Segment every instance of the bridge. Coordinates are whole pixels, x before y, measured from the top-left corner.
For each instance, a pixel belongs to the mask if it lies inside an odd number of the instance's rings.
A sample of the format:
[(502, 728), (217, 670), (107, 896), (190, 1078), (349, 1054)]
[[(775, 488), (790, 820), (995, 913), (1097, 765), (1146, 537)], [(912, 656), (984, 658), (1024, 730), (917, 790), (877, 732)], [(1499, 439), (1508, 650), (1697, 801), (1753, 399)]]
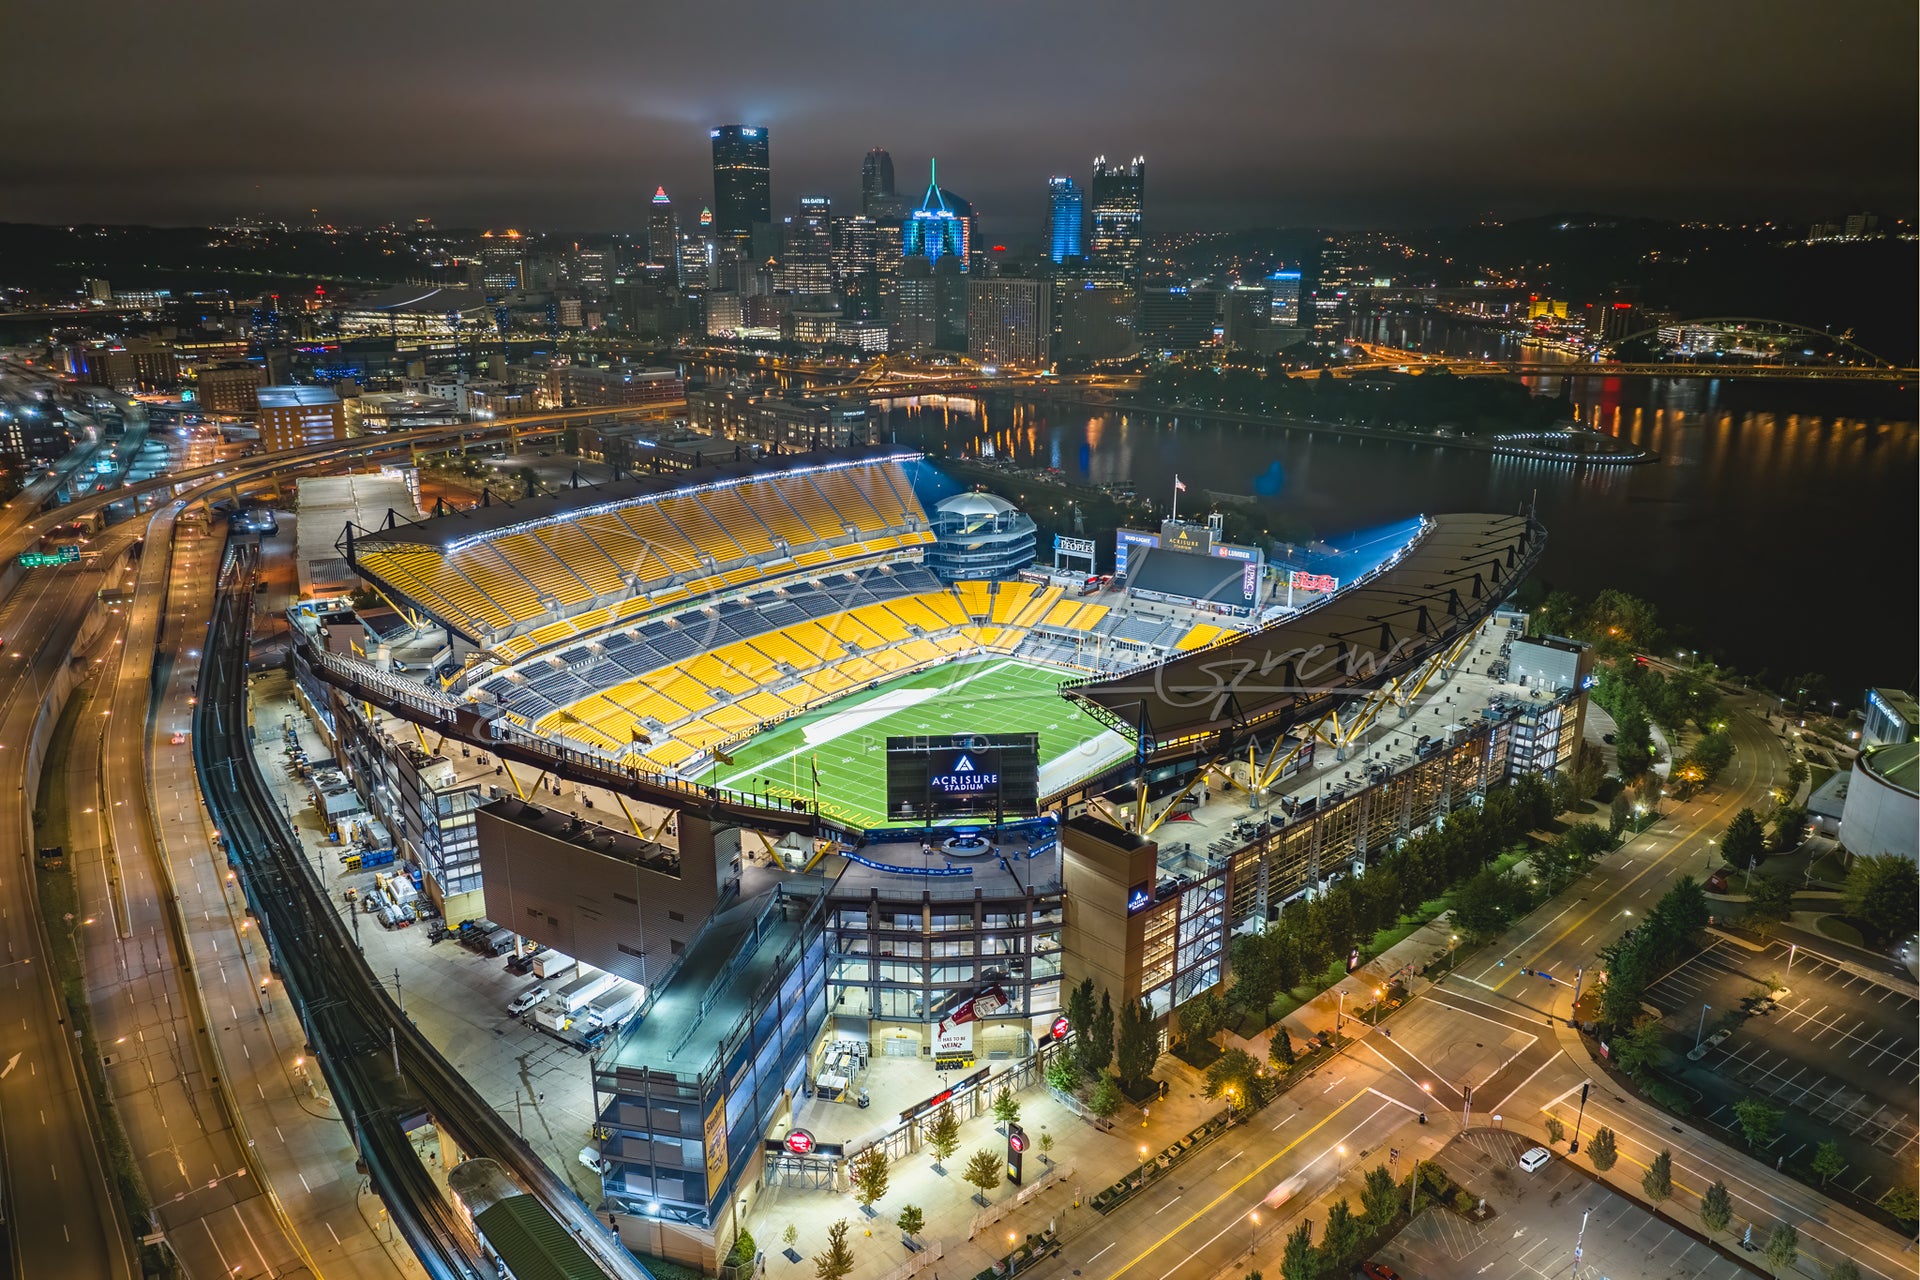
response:
[(1567, 376), (1588, 377), (1738, 378), (1745, 379), (1908, 383), (1920, 378), (1920, 369), (1882, 364), (1809, 364), (1772, 361), (1693, 360), (1657, 361), (1581, 360), (1497, 360), (1453, 357), (1356, 341), (1355, 345), (1367, 359), (1331, 370), (1336, 377), (1387, 370), (1410, 372), (1441, 367), (1458, 376), (1545, 377)]

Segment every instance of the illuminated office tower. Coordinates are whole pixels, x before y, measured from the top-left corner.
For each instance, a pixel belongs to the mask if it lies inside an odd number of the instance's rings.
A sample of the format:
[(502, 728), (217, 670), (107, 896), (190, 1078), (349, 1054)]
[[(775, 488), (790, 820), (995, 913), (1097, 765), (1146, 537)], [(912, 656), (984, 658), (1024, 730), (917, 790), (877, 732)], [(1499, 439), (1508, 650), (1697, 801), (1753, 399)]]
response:
[(785, 252), (782, 262), (785, 287), (794, 295), (823, 296), (833, 293), (832, 215), (830, 198), (823, 196), (801, 196), (799, 213), (785, 218)]
[(1049, 177), (1049, 216), (1046, 244), (1049, 259), (1057, 265), (1070, 259), (1083, 257), (1082, 235), (1083, 231), (1084, 193), (1069, 176)]
[(1108, 282), (1128, 282), (1139, 278), (1144, 254), (1142, 223), (1144, 200), (1144, 158), (1136, 157), (1126, 166), (1108, 165), (1104, 156), (1095, 160), (1090, 185), (1090, 200), (1092, 225), (1088, 256), (1093, 278)]
[(769, 132), (765, 127), (730, 125), (710, 129), (715, 190), (713, 234), (720, 240), (751, 241), (756, 223), (764, 225), (771, 223)]
[(972, 214), (971, 205), (938, 187), (936, 166), (930, 161), (930, 180), (921, 206), (903, 222), (903, 252), (905, 257), (923, 257), (936, 264), (942, 258), (956, 259), (959, 270), (966, 271), (971, 250)]
[(675, 268), (677, 252), (677, 223), (670, 198), (662, 186), (657, 188), (651, 200), (648, 219), (649, 263)]

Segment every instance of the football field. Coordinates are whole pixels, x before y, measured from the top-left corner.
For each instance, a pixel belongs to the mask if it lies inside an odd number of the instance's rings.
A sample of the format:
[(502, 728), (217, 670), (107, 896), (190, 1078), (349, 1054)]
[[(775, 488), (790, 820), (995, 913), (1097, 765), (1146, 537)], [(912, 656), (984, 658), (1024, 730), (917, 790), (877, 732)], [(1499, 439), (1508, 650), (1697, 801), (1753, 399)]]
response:
[(1042, 794), (1129, 752), (1128, 742), (1058, 694), (1058, 685), (1073, 674), (1018, 659), (986, 657), (938, 666), (898, 678), (797, 717), (751, 739), (733, 752), (733, 763), (712, 765), (700, 781), (739, 790), (813, 801), (816, 764), (820, 810), (830, 817), (868, 829), (886, 824), (885, 744), (888, 736), (1019, 733), (1039, 734)]

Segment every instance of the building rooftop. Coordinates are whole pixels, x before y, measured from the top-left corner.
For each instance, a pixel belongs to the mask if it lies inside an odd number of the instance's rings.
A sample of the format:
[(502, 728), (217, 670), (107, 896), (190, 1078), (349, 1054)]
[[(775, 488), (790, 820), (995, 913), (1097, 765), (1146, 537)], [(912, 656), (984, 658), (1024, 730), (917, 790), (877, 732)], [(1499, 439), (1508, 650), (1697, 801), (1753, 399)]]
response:
[(679, 876), (681, 868), (680, 854), (676, 849), (651, 841), (645, 841), (609, 826), (587, 821), (561, 810), (543, 808), (509, 797), (503, 797), (487, 806), (496, 816), (552, 838), (659, 873)]
[(258, 402), (262, 408), (288, 408), (308, 406), (323, 406), (339, 404), (341, 399), (331, 387), (301, 385), (262, 386), (257, 392)]
[(1920, 795), (1920, 743), (1909, 742), (1886, 745), (1870, 749), (1859, 757), (1858, 765), (1884, 783), (1913, 795)]

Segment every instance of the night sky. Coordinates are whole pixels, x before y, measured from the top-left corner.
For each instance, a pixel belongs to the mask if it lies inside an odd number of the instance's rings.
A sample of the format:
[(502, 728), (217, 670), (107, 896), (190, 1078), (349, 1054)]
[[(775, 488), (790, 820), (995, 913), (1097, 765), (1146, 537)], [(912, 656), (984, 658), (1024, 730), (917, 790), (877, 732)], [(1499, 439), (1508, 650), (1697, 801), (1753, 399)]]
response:
[(712, 3), (354, 0), (316, 4), (12, 0), (0, 25), (9, 50), (0, 84), (0, 220), (201, 223), (248, 212), (288, 215), (314, 207), (338, 223), (430, 216), (442, 224), (633, 231), (657, 182), (687, 211), (711, 200), (706, 127), (734, 121), (771, 128), (775, 213), (816, 192), (857, 211), (860, 158), (871, 145), (890, 149), (903, 191), (924, 188), (928, 156), (938, 155), (942, 185), (972, 199), (993, 239), (1035, 238), (1049, 172), (1069, 172), (1085, 184), (1092, 156), (1147, 157), (1149, 231), (1265, 225), (1409, 225), (1576, 209), (1670, 216), (1835, 216), (1860, 207), (1910, 215), (1916, 198), (1916, 6), (1909, 1), (1714, 3), (1284, 3), (1279, 0), (1045, 3)]

